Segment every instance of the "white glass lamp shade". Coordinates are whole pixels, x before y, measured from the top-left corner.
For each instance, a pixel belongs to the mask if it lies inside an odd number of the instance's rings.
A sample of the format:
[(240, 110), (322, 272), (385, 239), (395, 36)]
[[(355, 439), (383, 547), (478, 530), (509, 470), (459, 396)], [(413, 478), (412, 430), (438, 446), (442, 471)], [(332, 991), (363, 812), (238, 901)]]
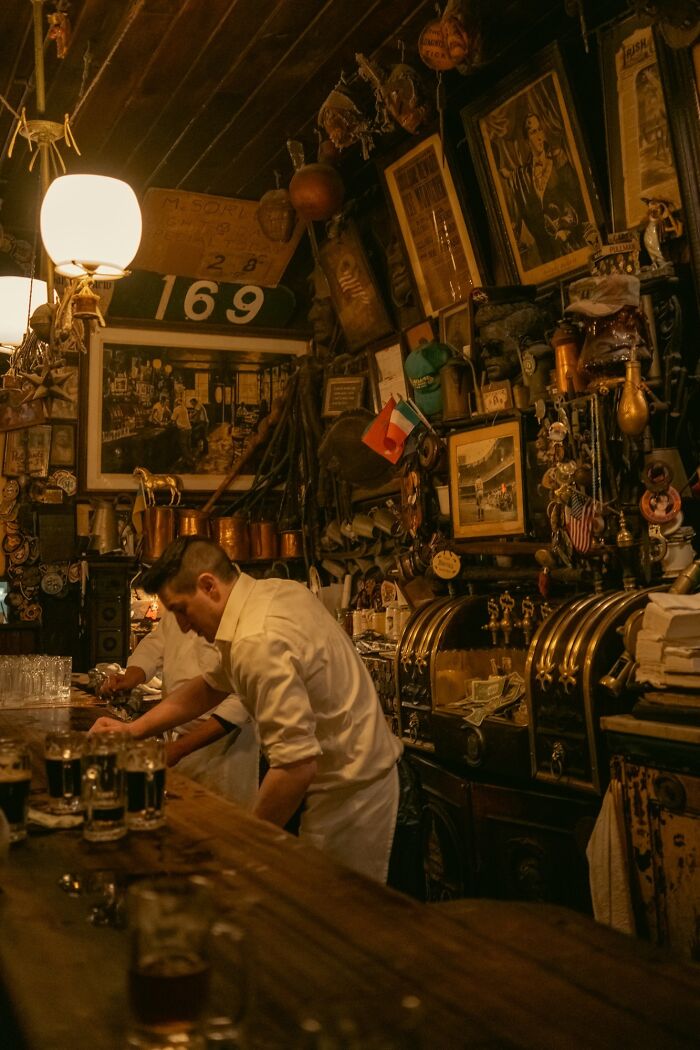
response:
[(43, 244), (58, 273), (70, 277), (80, 277), (87, 273), (103, 280), (121, 277), (136, 253), (141, 239), (142, 225), (140, 208), (135, 194), (127, 183), (110, 177), (78, 174), (57, 177), (50, 185), (41, 206), (40, 225)]
[(22, 343), (27, 331), (29, 318), (37, 307), (47, 303), (47, 285), (44, 281), (15, 276), (0, 276), (0, 344), (6, 346), (18, 346)]

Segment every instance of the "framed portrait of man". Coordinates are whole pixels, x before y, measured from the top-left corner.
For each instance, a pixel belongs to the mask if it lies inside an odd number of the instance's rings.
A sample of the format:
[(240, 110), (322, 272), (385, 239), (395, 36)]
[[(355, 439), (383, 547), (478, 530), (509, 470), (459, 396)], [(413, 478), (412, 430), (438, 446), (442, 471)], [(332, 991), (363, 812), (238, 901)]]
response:
[(547, 285), (587, 269), (592, 252), (600, 245), (600, 204), (559, 50), (555, 43), (536, 56), (528, 67), (518, 70), (503, 81), (492, 92), (463, 108), (462, 117), (492, 227), (510, 264), (511, 278), (523, 284)]

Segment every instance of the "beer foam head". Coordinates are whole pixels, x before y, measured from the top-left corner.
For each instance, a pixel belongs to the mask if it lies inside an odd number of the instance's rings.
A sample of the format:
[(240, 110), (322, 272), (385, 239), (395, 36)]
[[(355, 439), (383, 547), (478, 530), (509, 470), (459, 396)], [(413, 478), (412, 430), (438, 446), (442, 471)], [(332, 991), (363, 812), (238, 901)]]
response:
[(3, 764), (1, 757), (0, 759), (0, 782), (8, 783), (9, 782), (18, 782), (31, 779), (31, 770), (26, 768), (20, 768), (13, 764)]

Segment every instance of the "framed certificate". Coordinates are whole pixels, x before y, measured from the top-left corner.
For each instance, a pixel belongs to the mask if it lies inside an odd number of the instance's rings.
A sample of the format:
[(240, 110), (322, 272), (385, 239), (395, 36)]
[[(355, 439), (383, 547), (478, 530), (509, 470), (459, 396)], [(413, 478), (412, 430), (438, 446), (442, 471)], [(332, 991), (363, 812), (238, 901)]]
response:
[(384, 168), (384, 175), (389, 196), (396, 214), (424, 311), (427, 316), (437, 316), (442, 309), (467, 299), (471, 289), (483, 283), (472, 237), (468, 230), (440, 138), (437, 132)]

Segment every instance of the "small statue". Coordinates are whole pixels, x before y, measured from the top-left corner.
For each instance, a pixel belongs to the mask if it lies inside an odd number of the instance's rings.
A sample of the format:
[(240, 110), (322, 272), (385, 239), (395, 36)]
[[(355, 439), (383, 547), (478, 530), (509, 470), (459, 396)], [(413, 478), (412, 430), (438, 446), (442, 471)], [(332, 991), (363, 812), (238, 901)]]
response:
[(666, 199), (656, 198), (642, 198), (648, 209), (648, 221), (643, 236), (644, 245), (649, 255), (651, 269), (667, 269), (669, 264), (662, 252), (661, 244), (670, 237), (679, 237), (682, 233), (683, 227), (681, 222), (672, 215), (673, 202)]

